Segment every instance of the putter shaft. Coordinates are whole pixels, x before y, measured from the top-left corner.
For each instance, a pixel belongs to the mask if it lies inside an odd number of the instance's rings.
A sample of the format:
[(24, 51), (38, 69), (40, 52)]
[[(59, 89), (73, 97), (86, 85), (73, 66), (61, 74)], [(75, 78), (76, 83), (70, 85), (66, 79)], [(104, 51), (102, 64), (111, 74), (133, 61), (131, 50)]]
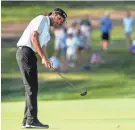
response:
[(63, 80), (73, 87), (75, 87), (72, 83), (68, 81), (65, 77), (58, 72), (55, 72), (61, 77), (62, 77)]
[[(62, 75), (58, 72), (54, 70), (56, 69), (52, 68), (64, 81), (73, 87), (77, 87), (75, 86), (70, 82)], [(84, 91), (80, 93), (81, 96), (85, 96), (87, 94), (87, 90)]]
[(52, 68), (63, 80), (73, 87), (75, 87), (72, 83), (68, 81), (65, 77), (58, 72), (54, 70), (56, 69)]

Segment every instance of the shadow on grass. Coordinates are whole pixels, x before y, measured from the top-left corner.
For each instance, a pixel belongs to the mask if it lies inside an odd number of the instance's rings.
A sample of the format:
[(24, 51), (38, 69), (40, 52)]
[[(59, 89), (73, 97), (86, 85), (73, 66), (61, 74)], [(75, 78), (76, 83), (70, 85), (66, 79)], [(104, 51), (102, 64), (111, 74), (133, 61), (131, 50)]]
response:
[[(83, 99), (102, 98), (109, 98), (124, 97), (125, 95), (129, 95), (129, 97), (135, 97), (134, 92), (135, 90), (132, 85), (132, 87), (128, 87), (127, 82), (127, 81), (120, 80), (118, 79), (114, 81), (114, 80), (105, 81), (107, 80), (101, 80), (95, 79), (91, 80), (87, 79), (89, 80), (71, 80), (69, 81), (77, 87), (73, 87), (66, 83), (62, 80), (40, 80), (39, 83), (39, 96), (38, 96), (40, 100), (67, 100), (72, 99), (70, 100), (77, 99)], [(19, 79), (6, 78), (2, 78), (1, 98), (3, 102), (17, 101), (24, 100), (24, 87), (21, 80)], [(86, 89), (87, 87), (88, 92), (87, 96), (83, 97), (80, 96), (80, 92)]]
[[(50, 81), (40, 80), (39, 83), (39, 98), (42, 99), (50, 100), (55, 99), (57, 100), (62, 99), (67, 99), (71, 96), (72, 98), (72, 94), (77, 93), (84, 87), (81, 87), (81, 85), (86, 81), (82, 80), (76, 81), (77, 80), (71, 81), (73, 85), (74, 83), (75, 87), (73, 87), (66, 83), (62, 80), (54, 80)], [(2, 78), (1, 81), (1, 97), (2, 101), (15, 101), (22, 100), (24, 97), (24, 87), (22, 81), (23, 80), (18, 79), (6, 78)], [(59, 99), (59, 95), (61, 95), (61, 96)], [(66, 94), (67, 96), (67, 98), (65, 96)]]

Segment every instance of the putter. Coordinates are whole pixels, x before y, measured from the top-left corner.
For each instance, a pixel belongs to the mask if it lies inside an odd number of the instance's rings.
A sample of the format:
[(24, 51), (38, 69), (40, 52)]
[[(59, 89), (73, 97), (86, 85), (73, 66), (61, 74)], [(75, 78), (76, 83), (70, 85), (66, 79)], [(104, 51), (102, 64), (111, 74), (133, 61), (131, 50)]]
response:
[[(56, 71), (54, 70), (56, 69), (52, 68), (54, 71), (55, 72), (67, 83), (73, 87), (77, 87), (74, 85), (62, 75), (60, 75), (62, 74)], [(83, 91), (79, 94), (82, 96), (85, 96), (87, 93), (87, 89)]]

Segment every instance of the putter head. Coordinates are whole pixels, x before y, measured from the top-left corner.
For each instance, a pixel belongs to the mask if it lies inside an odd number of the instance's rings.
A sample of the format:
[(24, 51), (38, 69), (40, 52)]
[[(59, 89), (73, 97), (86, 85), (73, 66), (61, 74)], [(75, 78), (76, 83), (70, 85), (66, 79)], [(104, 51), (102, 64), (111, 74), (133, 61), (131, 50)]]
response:
[(81, 96), (85, 96), (87, 94), (87, 90), (83, 91), (80, 93)]

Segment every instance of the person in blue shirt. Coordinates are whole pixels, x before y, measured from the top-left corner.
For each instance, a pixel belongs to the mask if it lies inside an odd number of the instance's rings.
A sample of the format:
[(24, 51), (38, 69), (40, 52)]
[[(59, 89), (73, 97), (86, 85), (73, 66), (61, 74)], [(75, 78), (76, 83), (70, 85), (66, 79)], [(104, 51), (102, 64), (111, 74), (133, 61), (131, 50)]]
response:
[(102, 48), (103, 50), (107, 50), (108, 48), (110, 38), (110, 34), (112, 29), (112, 21), (110, 17), (110, 13), (108, 12), (106, 12), (104, 16), (101, 18), (100, 23), (100, 27), (102, 42)]
[(127, 11), (126, 14), (126, 16), (123, 20), (123, 24), (124, 30), (128, 44), (131, 45), (132, 43), (131, 34), (132, 36), (133, 28), (134, 23), (135, 25), (135, 20), (131, 15), (130, 11)]

